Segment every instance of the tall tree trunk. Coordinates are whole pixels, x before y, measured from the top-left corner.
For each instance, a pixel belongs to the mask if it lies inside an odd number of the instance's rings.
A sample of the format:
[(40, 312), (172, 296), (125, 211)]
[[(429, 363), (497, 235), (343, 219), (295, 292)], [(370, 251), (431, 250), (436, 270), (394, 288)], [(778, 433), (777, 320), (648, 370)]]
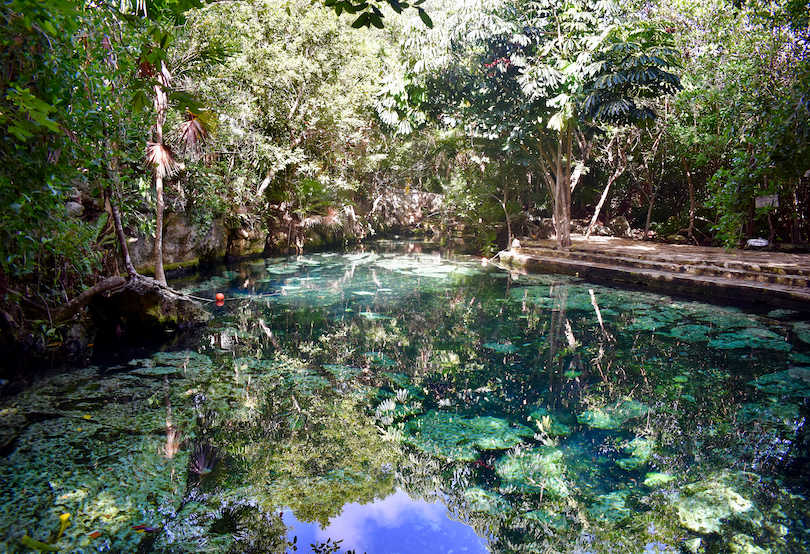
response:
[[(163, 266), (163, 235), (164, 187), (163, 179), (168, 170), (169, 162), (167, 159), (166, 164), (156, 169), (156, 177), (155, 181), (156, 193), (155, 240), (154, 246), (155, 280), (165, 285), (167, 284)], [(154, 87), (155, 93), (154, 103), (156, 112), (155, 137), (156, 148), (164, 150), (163, 128), (166, 118), (166, 112), (168, 105), (168, 99), (166, 89), (169, 83), (170, 75), (163, 61), (157, 78), (157, 82)]]
[(656, 195), (656, 190), (651, 185), (651, 192), (649, 198), (649, 202), (647, 214), (646, 218), (644, 234), (643, 236), (644, 240), (647, 240), (649, 235), (649, 230), (651, 222), (651, 216)]
[(610, 188), (613, 183), (620, 175), (623, 171), (623, 169), (617, 169), (609, 179), (597, 205), (594, 210), (594, 213), (585, 234), (586, 239), (589, 239), (597, 221), (603, 206), (609, 193)]
[(798, 244), (802, 243), (800, 222), (799, 219), (799, 205), (797, 189), (801, 183), (801, 179), (799, 179), (799, 183), (793, 189), (792, 195), (793, 203), (792, 226), (791, 240), (793, 244)]
[(163, 235), (162, 231), (163, 227), (164, 198), (163, 191), (163, 179), (160, 177), (156, 177), (156, 206), (155, 229), (154, 257), (155, 267), (154, 278), (162, 284), (166, 285), (167, 283), (163, 267)]
[(510, 249), (512, 242), (512, 231), (511, 227), (510, 216), (507, 207), (507, 189), (505, 181), (503, 193), (504, 195), (502, 200), (495, 197), (500, 203), (504, 211), (507, 227), (508, 237), (506, 249)]
[(559, 134), (556, 161), (556, 170), (555, 221), (558, 249), (565, 251), (569, 250), (571, 245), (570, 229), (571, 221), (570, 211), (571, 205), (571, 189), (570, 174), (571, 162), (570, 158), (571, 152), (571, 128), (561, 130)]
[(139, 276), (133, 265), (128, 251), (128, 247), (115, 197), (115, 190), (120, 190), (120, 176), (118, 166), (118, 161), (114, 144), (107, 143), (106, 148), (108, 160), (108, 174), (112, 182), (113, 187), (108, 187), (107, 193), (110, 206), (110, 211), (112, 216), (120, 250), (123, 258), (125, 268), (130, 279)]
[(572, 159), (573, 141), (576, 136), (580, 150), (583, 156), (583, 162), (588, 158), (592, 143), (574, 128), (570, 121), (567, 126), (560, 130), (556, 139), (557, 149), (544, 147), (547, 138), (552, 145), (551, 138), (546, 136), (542, 128), (537, 129), (536, 149), (533, 153), (526, 145), (521, 146), (528, 155), (535, 156), (537, 166), (552, 198), (553, 208), (553, 220), (558, 250), (570, 250), (571, 242), (570, 232), (571, 222), (571, 195), (579, 180), (582, 171), (578, 169), (572, 172)]
[(649, 230), (651, 222), (651, 216), (657, 191), (657, 189), (652, 179), (648, 160), (644, 158), (644, 167), (648, 185), (649, 187), (649, 194), (647, 194), (648, 200), (649, 201), (644, 230), (643, 239), (647, 240), (649, 236)]
[(695, 221), (695, 215), (696, 211), (694, 187), (690, 169), (687, 159), (682, 156), (682, 163), (687, 182), (690, 203), (689, 212), (689, 227), (686, 229), (689, 240), (693, 242), (698, 242), (694, 239)]
[[(590, 236), (599, 216), (603, 206), (609, 193), (610, 188), (615, 181), (622, 175), (626, 167), (626, 156), (624, 150), (617, 142), (617, 156), (618, 160), (616, 168), (614, 172), (609, 179), (597, 205), (585, 235), (586, 239), (590, 238)], [(609, 153), (609, 161), (612, 161), (613, 156)]]
[(130, 279), (138, 277), (138, 274), (132, 263), (127, 244), (116, 202), (110, 197), (110, 206), (120, 249), (123, 257), (125, 268)]

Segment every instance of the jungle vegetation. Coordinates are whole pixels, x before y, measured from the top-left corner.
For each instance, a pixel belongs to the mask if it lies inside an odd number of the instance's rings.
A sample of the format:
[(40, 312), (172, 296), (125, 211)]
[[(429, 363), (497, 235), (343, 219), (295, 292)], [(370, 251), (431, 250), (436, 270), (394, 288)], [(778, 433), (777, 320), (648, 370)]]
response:
[(18, 335), (28, 303), (37, 305), (35, 326), (55, 334), (51, 310), (108, 276), (136, 272), (123, 255), (130, 236), (154, 236), (155, 277), (164, 281), (161, 241), (164, 212), (183, 212), (202, 229), (216, 221), (285, 234), (288, 245), (311, 226), (369, 232), (363, 217), (386, 189), (444, 194), (443, 214), (422, 224), (444, 237), (457, 222), (477, 237), (481, 252), (491, 252), (510, 237), (532, 233), (531, 222), (554, 219), (559, 248), (567, 248), (571, 220), (605, 221), (621, 215), (651, 236), (683, 235), (689, 242), (737, 247), (753, 236), (801, 246), (810, 239), (810, 85), (808, 4), (805, 0), (743, 1), (482, 0), (450, 2), (247, 0), (232, 2), (161, 0), (74, 2), (63, 0), (12, 0), (3, 4), (0, 63), (0, 280), (2, 333)]

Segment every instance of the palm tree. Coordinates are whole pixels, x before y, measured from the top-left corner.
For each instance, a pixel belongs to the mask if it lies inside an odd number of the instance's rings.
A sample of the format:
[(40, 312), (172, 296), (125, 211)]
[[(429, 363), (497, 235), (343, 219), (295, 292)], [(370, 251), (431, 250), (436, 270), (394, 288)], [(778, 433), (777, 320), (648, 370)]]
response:
[[(154, 140), (147, 142), (146, 161), (153, 167), (155, 180), (156, 200), (154, 258), (155, 264), (155, 279), (166, 286), (166, 281), (163, 265), (163, 215), (165, 207), (164, 198), (164, 180), (186, 167), (177, 160), (171, 147), (164, 139), (164, 127), (169, 106), (169, 90), (171, 75), (164, 60), (160, 60), (160, 71), (155, 75), (155, 81), (153, 86), (155, 115)], [(186, 120), (178, 129), (178, 139), (184, 152), (198, 153), (209, 138), (211, 122), (202, 112), (196, 114), (186, 107)], [(151, 76), (156, 72), (151, 64), (145, 62), (140, 65), (143, 76)]]

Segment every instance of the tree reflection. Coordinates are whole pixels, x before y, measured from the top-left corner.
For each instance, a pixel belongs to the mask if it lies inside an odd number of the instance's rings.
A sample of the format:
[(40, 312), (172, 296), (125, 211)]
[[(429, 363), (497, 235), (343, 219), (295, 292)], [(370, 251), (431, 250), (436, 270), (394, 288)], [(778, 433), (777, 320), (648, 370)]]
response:
[[(647, 473), (661, 473), (682, 483), (714, 475), (718, 468), (770, 471), (789, 451), (798, 413), (763, 408), (749, 382), (785, 360), (774, 353), (758, 352), (743, 361), (729, 349), (710, 348), (687, 333), (711, 334), (713, 317), (664, 297), (609, 290), (559, 277), (525, 276), (499, 284), (486, 276), (459, 277), (409, 276), (409, 285), (393, 285), (403, 276), (382, 265), (370, 269), (355, 259), (327, 280), (330, 298), (323, 289), (312, 289), (311, 304), (286, 296), (283, 301), (235, 303), (228, 322), (229, 354), (260, 360), (273, 359), (282, 365), (275, 382), (254, 398), (247, 419), (222, 424), (217, 432), (236, 456), (237, 475), (260, 488), (268, 506), (288, 506), (300, 520), (326, 524), (348, 502), (368, 503), (401, 487), (414, 498), (443, 502), (452, 518), (467, 523), (488, 540), (491, 552), (609, 551), (634, 548), (651, 541), (649, 529), (672, 546), (680, 530), (666, 490), (644, 484)], [(452, 462), (400, 444), (405, 423), (417, 421), (430, 411), (454, 414), (461, 418), (490, 417), (533, 427), (537, 435), (512, 450), (480, 450), (475, 462)], [(574, 493), (564, 497), (507, 487), (497, 469), (499, 460), (527, 449), (558, 453)], [(629, 406), (639, 407), (637, 413), (615, 415)]]

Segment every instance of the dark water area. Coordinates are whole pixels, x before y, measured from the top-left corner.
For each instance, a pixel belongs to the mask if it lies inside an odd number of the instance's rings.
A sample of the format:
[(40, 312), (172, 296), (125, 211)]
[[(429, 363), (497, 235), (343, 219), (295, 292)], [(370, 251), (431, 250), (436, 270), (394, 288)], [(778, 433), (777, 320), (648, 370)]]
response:
[(346, 253), (327, 252), (235, 264), (174, 282), (173, 286), (204, 300), (215, 318), (207, 329), (159, 344), (121, 345), (99, 350), (88, 366), (50, 374), (0, 404), (0, 551), (19, 552), (57, 548), (62, 552), (365, 552), (371, 553), (476, 552), (656, 553), (691, 552), (797, 553), (810, 551), (808, 404), (810, 393), (810, 324), (806, 313), (781, 309), (758, 312), (589, 283), (570, 276), (514, 274), (472, 257), (425, 243), (381, 241)]

